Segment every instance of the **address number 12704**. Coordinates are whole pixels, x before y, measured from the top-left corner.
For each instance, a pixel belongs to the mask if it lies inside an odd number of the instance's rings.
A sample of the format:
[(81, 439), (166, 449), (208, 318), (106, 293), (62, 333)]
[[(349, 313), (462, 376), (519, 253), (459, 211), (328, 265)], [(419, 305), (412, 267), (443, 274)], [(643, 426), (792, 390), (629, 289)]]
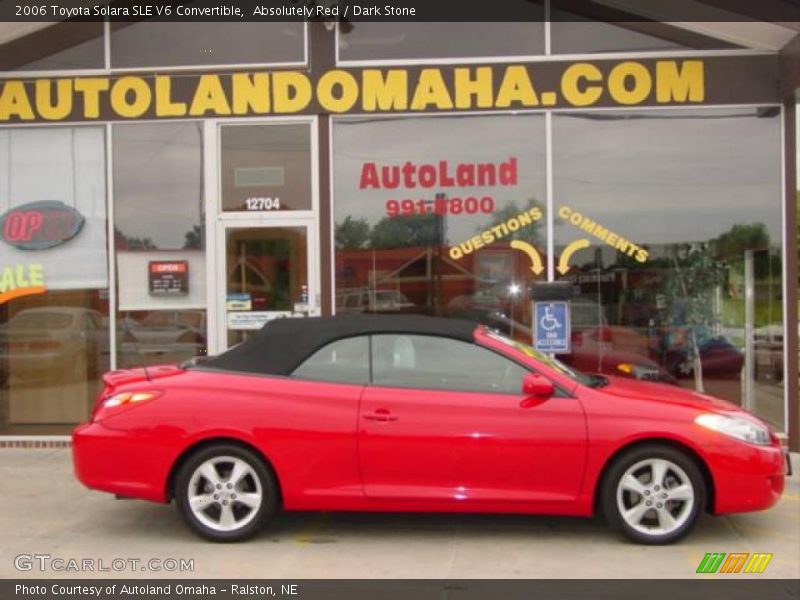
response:
[(246, 208), (249, 211), (261, 211), (280, 210), (280, 199), (277, 197), (250, 197), (245, 200)]

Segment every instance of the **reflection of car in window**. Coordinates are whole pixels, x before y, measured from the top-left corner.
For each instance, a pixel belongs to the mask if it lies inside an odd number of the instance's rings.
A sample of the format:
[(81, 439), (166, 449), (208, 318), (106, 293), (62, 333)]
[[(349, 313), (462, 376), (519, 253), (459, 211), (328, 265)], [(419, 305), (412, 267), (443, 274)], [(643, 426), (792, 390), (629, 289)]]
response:
[[(589, 373), (600, 373), (664, 383), (676, 383), (676, 379), (648, 355), (647, 339), (634, 329), (620, 326), (597, 328), (592, 325), (598, 322), (593, 316), (596, 304), (585, 303), (579, 311), (579, 323), (589, 327), (572, 331), (572, 345), (570, 353), (559, 355), (559, 359), (564, 363), (582, 372)], [(528, 326), (515, 321), (503, 313), (496, 312), (483, 316), (482, 322), (520, 341), (527, 343), (532, 339), (532, 331)], [(605, 343), (599, 331), (605, 328), (610, 332), (611, 342)]]
[(48, 307), (26, 309), (19, 312), (0, 328), (0, 348), (7, 348), (7, 375), (24, 379), (33, 379), (41, 376), (42, 371), (54, 371), (69, 381), (80, 381), (96, 377), (101, 355), (107, 356), (109, 347), (108, 336), (103, 327), (103, 315), (97, 311), (78, 307)]
[(413, 312), (416, 307), (403, 293), (397, 290), (371, 290), (359, 289), (351, 291), (340, 291), (337, 295), (337, 312), (342, 313), (404, 313)]
[(127, 364), (138, 364), (141, 355), (157, 355), (164, 360), (180, 360), (202, 354), (206, 346), (206, 313), (202, 310), (153, 310), (137, 321), (128, 315), (118, 320), (118, 327), (122, 344), (121, 352)]
[[(736, 378), (740, 376), (742, 367), (744, 363), (744, 355), (724, 336), (703, 335), (701, 331), (698, 335), (698, 350), (700, 357), (703, 374), (720, 378)], [(677, 377), (691, 377), (694, 372), (693, 362), (690, 358), (689, 328), (677, 328), (664, 336), (670, 343), (665, 349), (657, 350), (659, 356), (668, 372)]]

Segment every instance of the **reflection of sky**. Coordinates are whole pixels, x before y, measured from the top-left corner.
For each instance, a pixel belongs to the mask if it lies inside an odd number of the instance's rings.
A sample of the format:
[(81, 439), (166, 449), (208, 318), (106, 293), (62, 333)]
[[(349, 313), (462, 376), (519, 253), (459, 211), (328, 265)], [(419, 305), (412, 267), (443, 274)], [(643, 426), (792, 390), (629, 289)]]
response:
[[(500, 163), (514, 156), (518, 158), (518, 185), (504, 186), (441, 189), (450, 197), (493, 196), (498, 210), (513, 200), (521, 210), (534, 197), (544, 206), (545, 198), (545, 152), (544, 119), (542, 115), (405, 118), (335, 122), (333, 136), (334, 188), (335, 222), (341, 222), (346, 216), (365, 217), (372, 226), (386, 216), (386, 201), (390, 199), (433, 199), (439, 188), (394, 189), (358, 189), (364, 162), (375, 162), (379, 168), (384, 165), (402, 165), (408, 160), (416, 165), (427, 164), (437, 165), (440, 160), (448, 160), (452, 177), (457, 163)], [(447, 238), (452, 243), (457, 243), (474, 235), (493, 220), (490, 214), (447, 216)]]
[[(677, 110), (621, 113), (595, 112), (580, 116), (554, 115), (554, 198), (556, 206), (567, 203), (632, 241), (654, 244), (704, 240), (715, 237), (739, 223), (764, 222), (774, 243), (781, 241), (781, 179), (780, 120), (778, 116), (759, 118), (752, 109)], [(337, 121), (334, 127), (334, 204), (337, 223), (348, 215), (367, 218), (372, 226), (386, 215), (386, 199), (432, 197), (436, 190), (360, 190), (358, 186), (362, 165), (369, 160), (381, 165), (423, 164), (447, 160), (453, 165), (459, 162), (500, 162), (513, 155), (519, 158), (519, 184), (516, 188), (500, 187), (468, 190), (478, 195), (493, 194), (500, 208), (511, 199), (522, 207), (530, 197), (545, 200), (544, 118), (540, 115), (502, 115), (494, 116), (399, 118), (388, 120)], [(485, 215), (447, 217), (448, 242), (456, 243), (471, 236), (492, 220)], [(562, 224), (556, 216), (556, 245), (584, 236), (578, 229)], [(446, 190), (451, 196), (467, 190)]]
[[(557, 115), (554, 119), (554, 195), (556, 206), (567, 204), (583, 212), (612, 230), (640, 242), (657, 244), (711, 239), (728, 230), (735, 224), (764, 222), (774, 243), (780, 243), (782, 235), (781, 202), (781, 149), (779, 116), (757, 118), (751, 109), (719, 111), (650, 111), (647, 118), (635, 118), (645, 113), (624, 114), (630, 118), (614, 119)], [(557, 243), (564, 243), (583, 235), (575, 227), (562, 227), (556, 230)]]
[(202, 173), (200, 139), (200, 123), (114, 125), (114, 177), (115, 225), (126, 237), (150, 238), (159, 249), (183, 248), (186, 233), (195, 225), (201, 224), (200, 209), (202, 201)]
[[(619, 233), (643, 244), (711, 239), (738, 223), (764, 222), (774, 243), (781, 239), (780, 152), (780, 117), (758, 118), (748, 109), (681, 110), (615, 113), (627, 117), (609, 119), (610, 112), (584, 113), (585, 117), (554, 115), (554, 187), (556, 205), (569, 204)], [(502, 162), (515, 155), (518, 159), (519, 179), (518, 186), (443, 190), (450, 195), (493, 195), (499, 209), (512, 200), (521, 208), (532, 198), (545, 201), (544, 119), (542, 115), (513, 115), (336, 120), (333, 139), (335, 221), (340, 222), (345, 216), (366, 217), (372, 226), (386, 215), (386, 200), (432, 198), (437, 189), (359, 190), (358, 185), (363, 164), (369, 161), (382, 165), (422, 164), (448, 160), (452, 171), (457, 163)], [(115, 222), (128, 237), (151, 237), (159, 248), (182, 248), (185, 233), (200, 222), (201, 189), (200, 134), (197, 123), (115, 125)], [(447, 232), (450, 243), (459, 243), (490, 223), (491, 217), (479, 214), (447, 217)], [(574, 227), (561, 225), (555, 228), (556, 244), (564, 244), (583, 235)]]
[(0, 131), (0, 215), (9, 209), (31, 202), (46, 200), (59, 201), (77, 210), (85, 220), (81, 233), (66, 243), (49, 249), (32, 252), (18, 249), (0, 242), (0, 266), (37, 262), (42, 264), (47, 287), (51, 289), (76, 289), (90, 287), (105, 287), (107, 282), (106, 237), (106, 205), (105, 140), (103, 127), (90, 126), (86, 127), (38, 127)]

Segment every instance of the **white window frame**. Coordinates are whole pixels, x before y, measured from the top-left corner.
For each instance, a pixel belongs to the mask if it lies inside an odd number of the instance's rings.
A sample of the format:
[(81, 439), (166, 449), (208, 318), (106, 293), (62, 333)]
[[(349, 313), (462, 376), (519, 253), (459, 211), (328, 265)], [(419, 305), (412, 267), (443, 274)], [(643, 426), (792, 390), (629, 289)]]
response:
[[(321, 309), (320, 238), (318, 117), (314, 116), (304, 117), (280, 117), (207, 120), (204, 125), (204, 187), (206, 195), (206, 263), (208, 287), (207, 294), (208, 354), (215, 354), (227, 349), (226, 294), (226, 247), (227, 231), (234, 228), (271, 227), (305, 227), (307, 232), (307, 271), (310, 315), (320, 315)], [(221, 171), (222, 148), (220, 131), (222, 127), (254, 124), (267, 126), (282, 124), (305, 124), (309, 125), (311, 170), (311, 210), (250, 212), (222, 210)]]

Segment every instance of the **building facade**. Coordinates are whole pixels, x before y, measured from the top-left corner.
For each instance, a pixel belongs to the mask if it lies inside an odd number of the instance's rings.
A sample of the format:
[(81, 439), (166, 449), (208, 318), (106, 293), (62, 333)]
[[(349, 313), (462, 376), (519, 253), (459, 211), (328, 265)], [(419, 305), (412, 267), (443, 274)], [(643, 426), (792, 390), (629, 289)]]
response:
[(0, 62), (0, 393), (0, 436), (62, 435), (88, 415), (106, 370), (182, 360), (224, 350), (273, 318), (350, 313), (421, 313), (475, 319), (528, 342), (533, 334), (527, 289), (535, 281), (568, 281), (573, 285), (571, 351), (561, 358), (580, 369), (665, 382), (704, 391), (749, 408), (797, 442), (797, 252), (794, 89), (781, 48), (754, 47), (664, 24), (611, 23), (577, 18), (570, 21), (511, 23), (74, 23), (53, 25), (6, 41)]

